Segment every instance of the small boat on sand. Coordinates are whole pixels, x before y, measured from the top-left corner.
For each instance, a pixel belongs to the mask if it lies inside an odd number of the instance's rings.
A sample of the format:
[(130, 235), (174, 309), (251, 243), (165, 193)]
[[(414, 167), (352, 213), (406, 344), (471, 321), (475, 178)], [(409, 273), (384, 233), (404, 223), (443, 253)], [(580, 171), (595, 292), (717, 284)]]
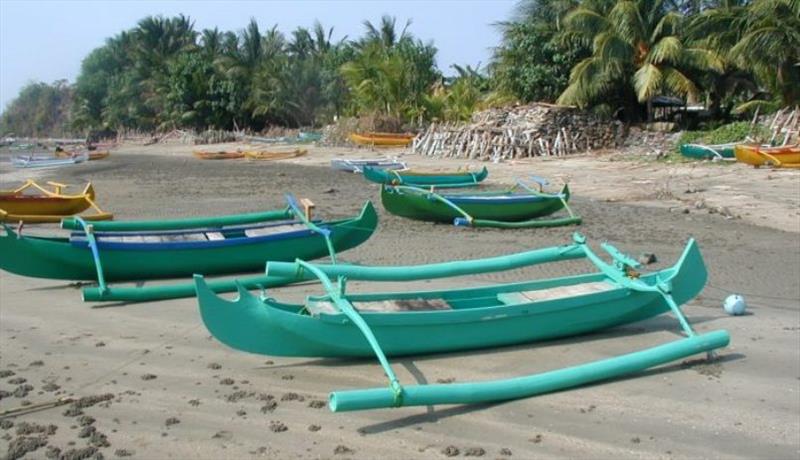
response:
[(374, 169), (401, 170), (407, 169), (406, 163), (393, 159), (375, 158), (377, 159), (335, 159), (331, 160), (331, 165), (334, 170), (345, 171), (357, 173), (361, 173), (364, 167), (368, 166)]
[(680, 153), (685, 157), (695, 159), (708, 159), (715, 160), (734, 159), (734, 147), (740, 143), (729, 143), (727, 144), (706, 145), (704, 144), (682, 144), (680, 147)]
[(735, 154), (737, 161), (757, 167), (762, 166), (771, 166), (783, 168), (800, 168), (800, 145), (791, 145), (775, 147), (766, 147), (750, 144), (743, 144), (735, 146)]
[[(696, 242), (690, 240), (676, 265), (653, 273), (639, 273), (639, 263), (608, 244), (601, 245), (614, 261), (609, 264), (589, 247), (584, 237), (576, 233), (571, 244), (484, 259), (454, 261), (427, 265), (374, 267), (344, 264), (320, 265), (303, 261), (267, 263), (267, 275), (297, 280), (318, 280), (324, 293), (307, 297), (302, 303), (284, 302), (267, 295), (257, 296), (240, 287), (237, 300), (222, 299), (209, 289), (202, 275), (195, 275), (199, 311), (206, 327), (217, 340), (234, 349), (263, 355), (301, 357), (376, 357), (389, 381), (384, 386), (368, 389), (331, 392), (328, 405), (333, 412), (383, 408), (445, 404), (470, 404), (523, 398), (615, 378), (728, 345), (729, 335), (725, 330), (696, 334), (679, 308), (700, 293), (708, 275)], [(388, 357), (482, 349), (586, 334), (658, 316), (671, 311), (688, 337), (640, 351), (545, 373), (492, 381), (402, 385), (389, 362)], [(400, 288), (393, 292), (353, 293), (348, 290), (346, 280), (404, 282), (504, 271), (532, 265), (586, 257), (597, 271), (568, 277), (474, 287), (427, 290)]]
[[(473, 191), (457, 193), (450, 192), (442, 193), (420, 187), (384, 185), (381, 190), (381, 200), (384, 207), (390, 213), (411, 219), (435, 222), (450, 223), (460, 226), (506, 228), (530, 228), (560, 226), (581, 223), (581, 218), (575, 215), (569, 207), (570, 190), (566, 183), (558, 193), (547, 193), (519, 182), (516, 186), (500, 191)], [(569, 215), (563, 218), (541, 219), (565, 208)]]
[(80, 153), (71, 151), (61, 150), (56, 149), (55, 156), (59, 158), (70, 158), (79, 155), (83, 154), (87, 155), (89, 161), (94, 161), (103, 159), (107, 158), (111, 153), (107, 150), (90, 150)]
[(245, 157), (245, 152), (241, 151), (194, 151), (193, 154), (196, 158), (204, 160), (219, 160), (240, 159)]
[(434, 186), (441, 188), (467, 187), (476, 185), (488, 177), (488, 171), (486, 167), (477, 172), (464, 171), (448, 172), (410, 170), (404, 170), (400, 171), (364, 166), (363, 171), (364, 178), (373, 182), (390, 185), (429, 186)]
[[(97, 281), (97, 288), (84, 288), (84, 298), (94, 300), (123, 300), (124, 295), (116, 296), (115, 289), (106, 285), (107, 281), (130, 281), (188, 277), (195, 273), (219, 275), (259, 271), (267, 260), (313, 259), (357, 246), (370, 238), (377, 225), (377, 214), (369, 201), (358, 216), (347, 219), (325, 221), (311, 220), (310, 213), (313, 204), (306, 200), (306, 210), (302, 212), (293, 197), (285, 209), (237, 215), (166, 220), (104, 222), (88, 223), (79, 217), (62, 219), (61, 227), (73, 231), (67, 236), (41, 236), (25, 235), (4, 224), (0, 233), (0, 269), (23, 276), (79, 281)], [(259, 282), (265, 285), (274, 285), (276, 281), (262, 278)], [(149, 288), (158, 292), (151, 299), (158, 298), (160, 286)]]
[(267, 150), (259, 151), (245, 151), (245, 157), (250, 160), (278, 160), (294, 158), (306, 155), (309, 151), (306, 149), (294, 149), (296, 150), (284, 151)]
[(81, 216), (86, 220), (107, 220), (113, 218), (113, 214), (102, 211), (94, 202), (95, 192), (91, 183), (87, 184), (80, 194), (69, 194), (61, 192), (67, 185), (54, 182), (47, 182), (54, 190), (49, 190), (29, 179), (18, 188), (10, 190), (0, 190), (0, 222), (17, 222), (34, 223), (59, 222), (62, 218), (75, 215), (91, 207), (95, 210), (95, 214)]
[(18, 155), (12, 156), (11, 161), (14, 167), (19, 168), (34, 168), (38, 169), (53, 168), (78, 164), (88, 160), (88, 154), (82, 153), (84, 154), (73, 154), (67, 158), (57, 158), (52, 156), (38, 155)]
[(364, 145), (382, 147), (404, 147), (411, 143), (415, 136), (414, 134), (398, 133), (381, 133), (369, 132), (367, 133), (352, 133), (349, 137), (351, 141), (359, 145)]

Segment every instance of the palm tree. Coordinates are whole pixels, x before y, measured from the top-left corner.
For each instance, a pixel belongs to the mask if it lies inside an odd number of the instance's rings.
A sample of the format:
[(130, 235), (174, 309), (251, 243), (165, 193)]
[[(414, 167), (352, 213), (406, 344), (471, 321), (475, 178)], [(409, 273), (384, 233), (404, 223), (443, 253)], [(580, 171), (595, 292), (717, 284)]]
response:
[[(650, 104), (652, 98), (665, 92), (686, 97), (691, 100), (698, 98), (699, 91), (695, 83), (685, 73), (685, 69), (722, 70), (722, 61), (715, 53), (703, 48), (685, 46), (680, 35), (684, 19), (682, 14), (669, 8), (664, 0), (586, 0), (565, 17), (566, 35), (577, 38), (592, 46), (592, 55), (575, 65), (571, 72), (569, 85), (558, 99), (558, 103), (573, 104), (583, 107), (611, 98), (618, 92), (622, 92), (621, 102), (629, 111), (642, 102), (648, 105), (648, 117), (651, 113)], [(635, 114), (627, 113), (629, 117)]]
[(739, 67), (752, 71), (765, 86), (770, 89), (779, 105), (788, 106), (800, 103), (800, 67), (796, 66), (800, 58), (800, 0), (755, 0), (747, 7), (747, 13), (743, 19), (742, 36), (730, 50), (729, 56)]
[(385, 50), (391, 49), (405, 40), (413, 39), (409, 33), (407, 33), (412, 21), (408, 19), (399, 34), (397, 33), (396, 22), (396, 18), (388, 15), (383, 15), (379, 25), (375, 25), (366, 19), (363, 24), (366, 29), (365, 35), (359, 43), (360, 46), (365, 47), (374, 44), (378, 45)]
[(747, 17), (749, 0), (720, 0), (712, 7), (701, 11), (690, 19), (686, 31), (686, 37), (693, 45), (709, 49), (715, 52), (723, 60), (723, 72), (700, 72), (697, 77), (708, 94), (708, 108), (715, 118), (728, 118), (736, 100), (740, 101), (747, 93), (756, 94), (758, 90), (752, 75), (745, 69), (740, 68), (729, 58), (730, 50), (741, 38)]

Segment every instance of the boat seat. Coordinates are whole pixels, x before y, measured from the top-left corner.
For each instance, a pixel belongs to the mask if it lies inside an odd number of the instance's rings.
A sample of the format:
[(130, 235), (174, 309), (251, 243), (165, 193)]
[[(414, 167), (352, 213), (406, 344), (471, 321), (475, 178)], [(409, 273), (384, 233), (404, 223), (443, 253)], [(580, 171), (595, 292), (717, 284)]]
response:
[(565, 286), (526, 291), (499, 293), (497, 297), (499, 301), (506, 305), (512, 305), (550, 300), (594, 293), (601, 292), (613, 289), (616, 286), (606, 281), (594, 282)]
[(292, 223), (288, 224), (275, 226), (270, 226), (247, 229), (244, 232), (247, 237), (255, 237), (264, 236), (286, 232), (306, 229), (305, 224), (299, 223)]
[[(448, 303), (441, 299), (396, 299), (394, 300), (388, 300), (365, 302), (351, 302), (354, 308), (361, 312), (377, 313), (384, 312), (388, 313), (395, 312), (449, 310), (452, 308)], [(309, 313), (313, 316), (317, 316), (322, 313), (329, 314), (336, 314), (340, 312), (331, 301), (308, 301), (306, 307)]]
[[(194, 233), (178, 234), (156, 235), (137, 235), (115, 236), (101, 236), (97, 238), (98, 242), (107, 243), (152, 243), (175, 242), (207, 241), (216, 239), (220, 240), (225, 239), (221, 232), (208, 232), (206, 233)], [(85, 237), (73, 237), (72, 241), (85, 241)]]

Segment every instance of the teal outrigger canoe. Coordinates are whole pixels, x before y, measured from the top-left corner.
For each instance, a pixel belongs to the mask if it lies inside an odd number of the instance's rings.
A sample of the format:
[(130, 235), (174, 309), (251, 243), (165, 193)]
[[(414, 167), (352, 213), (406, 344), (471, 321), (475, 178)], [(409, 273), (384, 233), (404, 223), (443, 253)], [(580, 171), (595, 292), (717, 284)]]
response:
[[(533, 228), (580, 224), (582, 219), (573, 213), (568, 204), (570, 193), (569, 187), (565, 184), (559, 193), (547, 193), (531, 188), (519, 181), (514, 187), (503, 191), (473, 191), (465, 193), (438, 193), (433, 190), (419, 187), (383, 185), (381, 192), (381, 200), (385, 209), (392, 214), (411, 219), (454, 224), (458, 226), (507, 228)], [(567, 218), (541, 219), (564, 208), (568, 214)]]
[[(694, 298), (706, 284), (707, 272), (697, 244), (691, 239), (674, 267), (643, 275), (637, 272), (638, 263), (608, 244), (602, 245), (615, 262), (611, 265), (595, 254), (578, 233), (571, 244), (487, 259), (415, 266), (375, 267), (344, 265), (315, 265), (304, 261), (267, 263), (267, 275), (296, 280), (319, 279), (326, 294), (308, 297), (304, 304), (283, 303), (264, 295), (258, 298), (241, 287), (238, 300), (228, 301), (213, 294), (200, 274), (195, 276), (199, 308), (204, 324), (217, 340), (237, 350), (275, 356), (316, 357), (377, 357), (390, 384), (382, 388), (332, 392), (329, 399), (330, 410), (341, 411), (437, 404), (465, 404), (522, 398), (613, 378), (728, 345), (729, 335), (725, 330), (696, 335), (678, 306)], [(583, 334), (650, 318), (670, 311), (676, 316), (687, 338), (641, 351), (583, 365), (536, 375), (488, 382), (405, 386), (400, 384), (387, 357), (494, 347)], [(346, 292), (346, 279), (377, 281), (409, 281), (508, 270), (531, 265), (586, 257), (597, 268), (598, 272), (562, 278), (461, 289), (355, 294)]]
[(730, 143), (726, 144), (707, 145), (703, 144), (682, 144), (679, 149), (681, 154), (685, 157), (695, 159), (728, 160), (734, 159), (734, 147), (741, 143)]
[(363, 174), (365, 179), (381, 184), (396, 185), (406, 185), (410, 186), (446, 188), (468, 187), (477, 185), (488, 177), (488, 169), (484, 166), (481, 171), (475, 172), (464, 171), (452, 172), (431, 172), (412, 170), (390, 170), (365, 166), (363, 169)]
[[(148, 280), (188, 277), (196, 273), (219, 275), (259, 271), (267, 260), (293, 260), (299, 257), (313, 259), (355, 247), (368, 239), (377, 227), (377, 215), (371, 203), (367, 201), (358, 217), (329, 221), (310, 221), (299, 208), (293, 197), (289, 197), (289, 206), (283, 210), (229, 216), (173, 220), (101, 222), (89, 224), (79, 218), (64, 219), (62, 226), (69, 229), (82, 229), (64, 237), (26, 236), (3, 224), (4, 234), (0, 234), (0, 269), (24, 276), (64, 280), (97, 281), (100, 287), (84, 289), (84, 299), (89, 300), (151, 300), (193, 294), (193, 285), (151, 287), (155, 292), (143, 293), (141, 288), (110, 288), (105, 282)], [(287, 283), (272, 278), (261, 276), (250, 280), (250, 285), (272, 286)], [(235, 290), (236, 286), (230, 281), (219, 286), (221, 290)]]

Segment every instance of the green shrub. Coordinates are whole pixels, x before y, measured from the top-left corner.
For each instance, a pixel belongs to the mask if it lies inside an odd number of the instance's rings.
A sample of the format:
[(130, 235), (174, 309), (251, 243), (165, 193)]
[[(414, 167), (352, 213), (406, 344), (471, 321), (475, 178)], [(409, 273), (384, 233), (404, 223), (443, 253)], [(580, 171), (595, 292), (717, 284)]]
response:
[(708, 145), (715, 144), (723, 144), (743, 141), (748, 137), (756, 141), (765, 141), (769, 139), (769, 130), (761, 125), (751, 126), (750, 122), (735, 122), (729, 124), (723, 125), (711, 131), (686, 131), (682, 133), (675, 147), (676, 152), (679, 150), (680, 145), (689, 143), (704, 144)]

